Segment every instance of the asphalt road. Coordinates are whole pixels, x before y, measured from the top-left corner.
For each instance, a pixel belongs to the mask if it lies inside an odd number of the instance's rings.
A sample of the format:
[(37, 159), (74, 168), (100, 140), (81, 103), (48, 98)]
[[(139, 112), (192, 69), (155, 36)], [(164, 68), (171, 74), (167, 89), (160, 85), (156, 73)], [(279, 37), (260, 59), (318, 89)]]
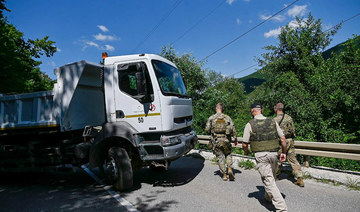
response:
[[(121, 197), (125, 199), (140, 211), (204, 211), (208, 212), (215, 211), (265, 211), (274, 210), (272, 204), (266, 203), (264, 196), (264, 189), (257, 171), (253, 170), (235, 169), (236, 182), (222, 181), (217, 165), (196, 155), (183, 157), (173, 162), (167, 171), (163, 170), (154, 170), (147, 168), (140, 169), (134, 173), (134, 188), (129, 191), (120, 193)], [(127, 211), (123, 206), (82, 170), (78, 168), (77, 172), (71, 172), (5, 175), (0, 176), (0, 211)], [(290, 211), (360, 211), (360, 191), (352, 191), (340, 186), (335, 186), (316, 182), (312, 180), (306, 180), (304, 189), (293, 185), (292, 180), (285, 174), (281, 174), (281, 180), (277, 182), (279, 188), (284, 197)]]

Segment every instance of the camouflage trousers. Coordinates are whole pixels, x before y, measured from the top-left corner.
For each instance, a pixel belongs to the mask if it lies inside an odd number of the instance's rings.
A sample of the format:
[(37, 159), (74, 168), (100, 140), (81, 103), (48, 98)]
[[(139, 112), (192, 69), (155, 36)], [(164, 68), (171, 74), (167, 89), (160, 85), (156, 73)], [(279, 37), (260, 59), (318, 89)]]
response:
[[(287, 161), (290, 165), (292, 168), (292, 172), (296, 179), (297, 178), (303, 177), (303, 174), (301, 170), (301, 167), (299, 163), (296, 158), (294, 143), (293, 139), (286, 139), (287, 143), (287, 151), (286, 155), (287, 157)], [(279, 160), (278, 165), (278, 171), (276, 172), (276, 176), (278, 176), (281, 174), (282, 168), (282, 164)], [(279, 153), (281, 153), (281, 149), (280, 148)]]
[(231, 151), (230, 153), (226, 152), (225, 153), (222, 149), (215, 146), (214, 150), (213, 150), (215, 155), (216, 155), (219, 167), (220, 170), (222, 174), (227, 173), (227, 168), (232, 168), (232, 164), (233, 164), (232, 160)]

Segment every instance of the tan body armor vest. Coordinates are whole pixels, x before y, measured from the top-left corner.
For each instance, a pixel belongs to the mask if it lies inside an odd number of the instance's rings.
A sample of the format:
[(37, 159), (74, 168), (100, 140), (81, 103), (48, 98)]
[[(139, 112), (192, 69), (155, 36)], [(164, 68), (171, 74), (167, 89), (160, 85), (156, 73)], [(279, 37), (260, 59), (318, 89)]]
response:
[(279, 138), (276, 127), (275, 121), (271, 118), (267, 118), (265, 119), (253, 119), (249, 122), (251, 126), (252, 131), (250, 134), (250, 144), (252, 152), (258, 152), (269, 151), (273, 152), (278, 151), (279, 147)]

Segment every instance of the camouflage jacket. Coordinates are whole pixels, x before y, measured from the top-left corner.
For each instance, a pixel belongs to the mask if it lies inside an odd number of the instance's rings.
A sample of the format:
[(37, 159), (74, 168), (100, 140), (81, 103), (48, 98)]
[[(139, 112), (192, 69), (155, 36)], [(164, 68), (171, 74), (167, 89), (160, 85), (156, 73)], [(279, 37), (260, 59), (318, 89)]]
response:
[(231, 141), (235, 141), (236, 136), (237, 138), (237, 133), (232, 120), (228, 115), (221, 113), (217, 113), (211, 116), (210, 116), (206, 124), (205, 131), (207, 134), (211, 134), (212, 137), (211, 140), (215, 140), (216, 138), (214, 137), (216, 133), (214, 132), (214, 128), (216, 124), (216, 120), (219, 118), (223, 118), (225, 120), (226, 124), (226, 131), (227, 131), (226, 135), (231, 143)]
[[(294, 138), (296, 136), (294, 124), (292, 119), (290, 115), (284, 114), (278, 114), (274, 119), (279, 125), (280, 127), (283, 131), (286, 138)], [(283, 115), (284, 115), (284, 119), (283, 116)], [(280, 122), (281, 120), (281, 124)]]

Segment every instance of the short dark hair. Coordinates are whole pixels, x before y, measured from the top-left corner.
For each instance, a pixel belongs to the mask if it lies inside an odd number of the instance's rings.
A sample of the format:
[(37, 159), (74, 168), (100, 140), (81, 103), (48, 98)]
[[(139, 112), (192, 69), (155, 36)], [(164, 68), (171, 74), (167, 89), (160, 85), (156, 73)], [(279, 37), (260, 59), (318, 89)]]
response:
[(259, 108), (262, 109), (262, 105), (261, 104), (256, 102), (257, 103), (254, 103), (251, 105), (251, 109), (255, 108)]

